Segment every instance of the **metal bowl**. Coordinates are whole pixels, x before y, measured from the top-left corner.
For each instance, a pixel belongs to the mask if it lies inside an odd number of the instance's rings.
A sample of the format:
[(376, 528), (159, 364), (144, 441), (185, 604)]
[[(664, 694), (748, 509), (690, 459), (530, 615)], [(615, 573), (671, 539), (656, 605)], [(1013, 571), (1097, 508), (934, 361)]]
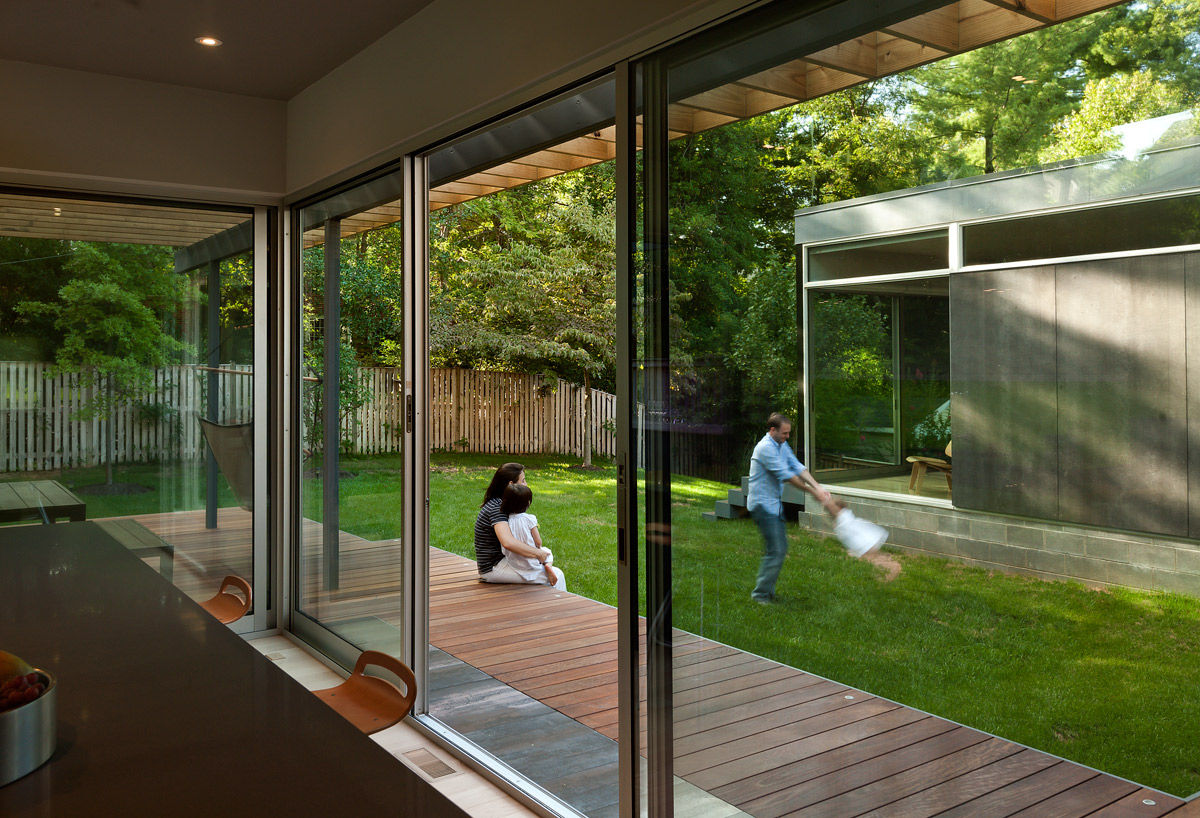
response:
[(0, 712), (0, 787), (5, 785), (27, 774), (42, 765), (54, 753), (56, 742), (56, 679), (50, 672), (36, 668), (31, 671), (42, 675), (47, 689), (36, 699), (11, 710)]

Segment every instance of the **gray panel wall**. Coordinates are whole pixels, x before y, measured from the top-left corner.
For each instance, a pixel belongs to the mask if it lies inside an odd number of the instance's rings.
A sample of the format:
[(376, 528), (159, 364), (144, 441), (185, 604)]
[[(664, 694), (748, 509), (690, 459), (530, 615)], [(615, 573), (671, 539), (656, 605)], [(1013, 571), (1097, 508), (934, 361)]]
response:
[(964, 274), (951, 277), (951, 365), (954, 436), (954, 503), (959, 507), (1176, 536), (1199, 536), (1193, 511), (1200, 508), (1200, 418), (1188, 418), (1188, 394), (1200, 394), (1200, 255), (1151, 256)]
[(958, 507), (1049, 518), (1057, 518), (1057, 377), (1053, 266), (959, 274), (950, 277), (953, 480), (953, 500)]
[(1187, 536), (1187, 411), (1183, 255), (1092, 261), (1057, 266), (1058, 359), (1059, 363), (1059, 510), (1061, 519), (1120, 529)]
[(1190, 254), (1185, 257), (1185, 299), (1187, 339), (1187, 390), (1190, 398), (1188, 415), (1189, 509), (1189, 536), (1200, 540), (1200, 408), (1191, 409), (1200, 399), (1200, 254)]

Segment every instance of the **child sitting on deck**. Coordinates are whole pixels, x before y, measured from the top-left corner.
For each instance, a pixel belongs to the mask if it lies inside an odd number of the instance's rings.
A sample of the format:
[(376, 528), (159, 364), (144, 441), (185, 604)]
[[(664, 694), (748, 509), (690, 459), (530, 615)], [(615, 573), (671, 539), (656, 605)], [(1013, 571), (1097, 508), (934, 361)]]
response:
[(523, 556), (503, 548), (504, 556), (515, 571), (527, 581), (552, 585), (557, 590), (566, 591), (565, 578), (561, 570), (552, 569), (553, 554), (542, 545), (537, 518), (526, 512), (532, 501), (532, 491), (526, 484), (512, 483), (505, 488), (501, 502), (501, 513), (508, 515), (508, 523), (513, 536), (519, 541), (544, 552), (544, 560)]

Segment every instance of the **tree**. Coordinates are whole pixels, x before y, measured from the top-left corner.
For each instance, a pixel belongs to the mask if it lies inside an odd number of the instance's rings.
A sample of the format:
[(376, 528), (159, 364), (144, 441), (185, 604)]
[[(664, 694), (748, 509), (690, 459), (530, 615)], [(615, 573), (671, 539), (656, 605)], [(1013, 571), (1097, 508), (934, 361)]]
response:
[(54, 299), (58, 290), (70, 278), (64, 266), (71, 253), (68, 241), (11, 237), (0, 237), (0, 359), (41, 361), (51, 358), (62, 338), (49, 317), (24, 317), (17, 312), (18, 305), (26, 301), (49, 301)]
[(1082, 94), (1087, 77), (1077, 66), (1083, 53), (1107, 23), (1109, 16), (1100, 14), (1050, 27), (961, 54), (907, 73), (905, 81), (912, 122), (928, 129), (942, 146), (934, 170), (935, 177), (954, 178), (1036, 164), (1038, 153), (1050, 138), (1052, 125), (1072, 110)]
[(103, 416), (108, 422), (105, 457), (106, 485), (113, 486), (113, 439), (111, 413), (117, 407), (142, 396), (153, 384), (153, 369), (182, 361), (190, 348), (167, 330), (191, 300), (185, 279), (173, 272), (170, 248), (124, 244), (71, 243), (72, 254), (65, 267), (72, 278), (49, 299), (23, 301), (16, 311), (28, 321), (48, 320), (62, 339), (49, 374), (79, 373), (79, 386), (92, 391), (78, 414), (85, 419)]
[(592, 389), (597, 380), (610, 387), (615, 375), (615, 273), (614, 200), (610, 194), (611, 168), (598, 168), (495, 195), (439, 219), (431, 302), (440, 305), (431, 315), (434, 363), (539, 372), (583, 385), (585, 398), (584, 466), (591, 466)]
[(1053, 142), (1042, 151), (1039, 158), (1043, 163), (1105, 153), (1119, 147), (1120, 139), (1113, 129), (1118, 126), (1178, 111), (1184, 105), (1176, 89), (1159, 82), (1149, 71), (1136, 71), (1132, 73), (1115, 74), (1087, 83), (1080, 107), (1067, 115), (1052, 127)]

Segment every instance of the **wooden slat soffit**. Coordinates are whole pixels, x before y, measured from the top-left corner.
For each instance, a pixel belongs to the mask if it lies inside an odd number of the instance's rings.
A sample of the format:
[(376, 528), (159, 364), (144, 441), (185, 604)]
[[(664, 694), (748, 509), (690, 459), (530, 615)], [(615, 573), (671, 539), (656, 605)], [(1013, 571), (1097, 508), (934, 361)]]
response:
[(157, 245), (186, 247), (223, 232), (252, 218), (250, 214), (222, 211), (55, 197), (47, 197), (0, 193), (0, 236)]
[[(670, 105), (668, 125), (672, 139), (696, 133), (792, 105), (1090, 13), (1121, 4), (1112, 0), (960, 0), (951, 4), (687, 98)], [(615, 128), (608, 127), (439, 186), (430, 190), (430, 210), (434, 210), (611, 159), (615, 157)], [(396, 221), (399, 208), (391, 203), (342, 220), (343, 237)], [(316, 230), (305, 232), (305, 245), (323, 242), (323, 232)]]

